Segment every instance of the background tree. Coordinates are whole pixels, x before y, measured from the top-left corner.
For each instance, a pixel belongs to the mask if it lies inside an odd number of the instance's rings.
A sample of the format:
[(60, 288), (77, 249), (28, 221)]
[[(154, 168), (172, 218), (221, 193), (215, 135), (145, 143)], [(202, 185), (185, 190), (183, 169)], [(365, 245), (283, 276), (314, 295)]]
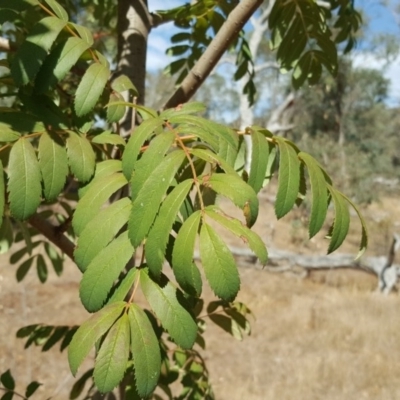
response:
[[(288, 140), (256, 125), (235, 130), (198, 116), (206, 110), (200, 103), (187, 103), (229, 49), (237, 54), (235, 79), (247, 78), (242, 90), (252, 103), (255, 93), (254, 64), (243, 28), (251, 17), (261, 15), (261, 23), (271, 31), (271, 44), (281, 68), (292, 71), (292, 83), (297, 88), (305, 82), (316, 83), (324, 68), (335, 74), (337, 70), (336, 44), (347, 40), (350, 48), (361, 19), (350, 2), (277, 1), (269, 3), (267, 15), (261, 8), (262, 0), (196, 2), (173, 9), (150, 13), (146, 1), (78, 1), (0, 0), (1, 45), (7, 57), (1, 62), (6, 71), (0, 80), (4, 96), (10, 100), (0, 112), (1, 171), (0, 178), (0, 206), (3, 217), (1, 235), (5, 249), (21, 241), (24, 246), (11, 255), (12, 262), (19, 263), (17, 278), (21, 281), (35, 263), (39, 279), (46, 282), (49, 262), (59, 275), (62, 271), (63, 253), (73, 259), (83, 274), (80, 289), (81, 304), (93, 315), (79, 327), (50, 327), (41, 324), (22, 328), (19, 335), (48, 347), (60, 340), (62, 349), (67, 346), (71, 370), (74, 376), (91, 349), (96, 348), (95, 368), (83, 374), (70, 395), (78, 397), (86, 380), (92, 377), (94, 382), (86, 397), (95, 399), (97, 391), (108, 394), (118, 385), (121, 398), (152, 397), (157, 384), (169, 398), (201, 399), (213, 397), (204, 360), (193, 345), (205, 346), (201, 335), (204, 318), (199, 316), (204, 305), (200, 298), (203, 281), (194, 259), (195, 242), (199, 242), (201, 264), (208, 283), (219, 300), (207, 305), (207, 315), (218, 312), (223, 318), (210, 318), (236, 336), (248, 331), (248, 307), (234, 301), (241, 284), (237, 267), (228, 247), (213, 226), (214, 221), (245, 242), (264, 265), (267, 261), (267, 251), (261, 238), (250, 229), (258, 218), (258, 193), (274, 172), (279, 171), (275, 213), (280, 219), (306, 196), (305, 172), (309, 175), (312, 204), (309, 228), (310, 238), (319, 232), (325, 222), (328, 205), (333, 202), (335, 213), (328, 252), (333, 252), (341, 245), (349, 230), (349, 199), (333, 187), (331, 180), (316, 160)], [(172, 20), (181, 31), (172, 37), (172, 54), (180, 57), (170, 65), (171, 72), (179, 73), (177, 87), (158, 111), (144, 106), (147, 38), (150, 30)], [(227, 215), (215, 201), (217, 195), (227, 197), (242, 211), (241, 215)], [(14, 381), (9, 371), (0, 377), (8, 398), (14, 395)], [(116, 59), (111, 61), (112, 47), (103, 39), (114, 31), (119, 39)], [(174, 398), (169, 385), (179, 379), (183, 393)], [(149, 309), (143, 309), (136, 301), (139, 287), (148, 303)], [(165, 262), (171, 265), (176, 284), (162, 272)], [(361, 254), (367, 245), (366, 227), (360, 215), (362, 227)], [(39, 385), (31, 383), (24, 397), (29, 398)], [(336, 32), (331, 31), (326, 21), (335, 19)], [(82, 11), (88, 7), (93, 13), (93, 19)], [(91, 31), (97, 27), (102, 30), (93, 35)]]

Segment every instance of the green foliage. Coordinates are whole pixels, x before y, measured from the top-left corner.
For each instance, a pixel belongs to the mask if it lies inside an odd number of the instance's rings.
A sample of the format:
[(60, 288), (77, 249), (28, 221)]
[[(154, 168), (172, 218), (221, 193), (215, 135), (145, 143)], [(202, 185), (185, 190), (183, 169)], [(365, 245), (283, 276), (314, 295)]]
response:
[(19, 398), (26, 400), (30, 398), (37, 390), (41, 385), (39, 382), (33, 381), (27, 385), (24, 395), (15, 391), (15, 382), (14, 378), (9, 369), (0, 376), (0, 382), (3, 387), (0, 386), (0, 390), (5, 392), (1, 398), (3, 400), (11, 400), (16, 397), (14, 395)]
[[(346, 237), (349, 227), (349, 205), (357, 210), (362, 226), (361, 253), (367, 245), (365, 222), (352, 202), (332, 185), (330, 178), (314, 158), (303, 152), (292, 142), (258, 127), (247, 127), (244, 133), (200, 117), (205, 107), (198, 103), (190, 103), (160, 112), (123, 100), (122, 91), (137, 95), (135, 87), (127, 76), (112, 77), (109, 60), (98, 50), (90, 30), (68, 15), (71, 7), (64, 7), (55, 0), (15, 2), (0, 0), (1, 21), (10, 18), (18, 32), (18, 50), (2, 64), (8, 71), (7, 88), (16, 101), (0, 109), (1, 168), (0, 172), (1, 250), (7, 251), (14, 242), (25, 242), (25, 246), (10, 255), (10, 263), (19, 264), (16, 275), (20, 282), (35, 265), (39, 280), (45, 283), (52, 267), (57, 276), (61, 273), (63, 259), (52, 244), (36, 237), (34, 226), (73, 258), (83, 274), (80, 286), (80, 300), (92, 316), (79, 327), (27, 326), (17, 333), (27, 339), (26, 346), (39, 345), (45, 351), (61, 341), (61, 351), (68, 345), (68, 360), (74, 376), (93, 348), (96, 353), (93, 370), (84, 373), (73, 389), (72, 398), (79, 396), (87, 379), (92, 375), (97, 390), (102, 393), (110, 392), (126, 377), (126, 398), (150, 397), (158, 384), (172, 400), (169, 385), (179, 381), (183, 388), (179, 398), (202, 399), (212, 397), (207, 370), (195, 346), (204, 346), (201, 292), (204, 278), (195, 262), (197, 244), (205, 277), (219, 300), (210, 304), (206, 311), (212, 321), (238, 339), (250, 333), (248, 307), (234, 301), (240, 287), (239, 272), (234, 258), (219, 229), (224, 228), (247, 244), (264, 266), (269, 257), (264, 242), (251, 228), (259, 217), (258, 192), (267, 184), (274, 173), (278, 172), (278, 191), (274, 209), (278, 218), (285, 216), (307, 192), (305, 170), (312, 186), (309, 195), (312, 202), (309, 231), (311, 238), (322, 229), (329, 205), (333, 202), (335, 217), (331, 230), (328, 252), (336, 250)], [(296, 9), (293, 2), (276, 1), (270, 17), (273, 45), (278, 48), (277, 57), (285, 69), (294, 69), (294, 84), (298, 85), (308, 79), (311, 84), (317, 79), (322, 65), (333, 72), (336, 68), (336, 52), (330, 31), (324, 22), (328, 15), (314, 2), (302, 2)], [(203, 1), (157, 14), (163, 20), (173, 19), (184, 30), (172, 38), (171, 54), (182, 57), (169, 66), (170, 73), (179, 72), (181, 80), (211, 41), (235, 5), (236, 1)], [(247, 92), (251, 101), (254, 95), (253, 68), (249, 47), (242, 32), (236, 41), (237, 63), (236, 80), (248, 76)], [(242, 135), (248, 135), (252, 142), (250, 172), (245, 176), (240, 172)], [(137, 113), (140, 123), (127, 136), (121, 135), (119, 123), (127, 111)], [(221, 196), (229, 199), (243, 213), (241, 217), (226, 214), (218, 201)], [(10, 372), (0, 376), (8, 398), (13, 396), (14, 384)], [(148, 304), (148, 311), (136, 299), (137, 290), (141, 290)], [(166, 263), (170, 264), (179, 289), (163, 269)], [(38, 387), (32, 382), (23, 398), (29, 398)], [(97, 119), (107, 126), (100, 129), (93, 122)], [(319, 49), (308, 49), (311, 40)], [(102, 1), (105, 16), (108, 2)], [(55, 204), (61, 205), (62, 211), (55, 211)], [(349, 27), (343, 16), (342, 27)]]

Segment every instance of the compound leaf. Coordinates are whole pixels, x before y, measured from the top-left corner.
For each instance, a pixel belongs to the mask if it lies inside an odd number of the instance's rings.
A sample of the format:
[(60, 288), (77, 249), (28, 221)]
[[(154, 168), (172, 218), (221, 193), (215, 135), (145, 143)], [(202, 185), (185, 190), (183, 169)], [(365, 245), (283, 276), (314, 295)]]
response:
[(133, 175), (130, 176), (131, 188), (131, 195), (133, 202), (144, 184), (148, 178), (160, 164), (163, 160), (167, 152), (171, 147), (172, 143), (174, 142), (175, 136), (174, 132), (167, 132), (159, 135), (152, 140), (148, 148), (136, 165)]
[(110, 74), (109, 68), (103, 64), (96, 62), (89, 66), (84, 75), (76, 91), (75, 98), (75, 109), (77, 116), (82, 116), (90, 112), (94, 108), (104, 89)]
[(108, 298), (107, 304), (109, 304), (120, 301), (123, 301), (133, 286), (134, 282), (137, 278), (138, 270), (137, 268), (131, 268), (127, 274), (122, 278), (119, 280), (119, 284), (118, 285), (109, 299)]
[(327, 184), (327, 187), (332, 197), (333, 202), (335, 210), (335, 217), (332, 229), (331, 228), (330, 236), (331, 236), (328, 250), (328, 254), (329, 254), (336, 250), (343, 242), (347, 235), (349, 229), (350, 221), (350, 216), (347, 201), (343, 195), (331, 186)]
[[(141, 242), (147, 235), (157, 213), (162, 199), (175, 176), (185, 157), (185, 153), (180, 150), (176, 150), (166, 156), (158, 165), (144, 183), (137, 194), (133, 201), (131, 213), (128, 224), (129, 234), (130, 239), (134, 247), (139, 246)], [(132, 181), (134, 182), (137, 176), (134, 173)]]
[(46, 0), (46, 2), (51, 8), (57, 16), (59, 18), (67, 22), (68, 20), (68, 14), (64, 8), (57, 2), (54, 0)]
[(114, 282), (133, 255), (134, 249), (131, 244), (128, 237), (127, 232), (124, 232), (103, 249), (97, 255), (88, 266), (83, 275), (80, 285), (80, 297), (83, 304), (89, 312), (94, 312), (100, 309), (105, 302)]
[(269, 145), (264, 135), (256, 130), (252, 130), (251, 133), (252, 146), (251, 153), (251, 160), (250, 171), (248, 180), (248, 184), (253, 188), (257, 194), (263, 186), (266, 174), (268, 164), (269, 152)]
[(123, 154), (122, 161), (122, 168), (126, 179), (130, 180), (133, 171), (142, 147), (145, 141), (151, 136), (152, 136), (155, 130), (163, 124), (163, 120), (159, 118), (151, 118), (142, 122), (140, 126), (136, 128), (134, 134), (130, 137)]
[(197, 334), (197, 326), (191, 315), (180, 303), (177, 298), (178, 292), (164, 275), (161, 281), (157, 283), (150, 278), (146, 270), (141, 270), (140, 279), (141, 288), (152, 309), (163, 326), (168, 332), (171, 337), (177, 344), (183, 348), (188, 349), (192, 347), (195, 341)]
[(222, 215), (217, 208), (213, 207), (208, 207), (206, 210), (206, 215), (213, 219), (245, 242), (259, 259), (262, 265), (266, 265), (268, 258), (268, 253), (264, 243), (258, 234), (252, 231), (241, 223), (239, 220)]
[(81, 56), (90, 46), (85, 40), (75, 37), (69, 37), (67, 40), (62, 42), (55, 47), (45, 61), (40, 71), (37, 76), (35, 84), (35, 88), (38, 93), (43, 93), (55, 86), (58, 82), (62, 80), (71, 69), (77, 62)]
[(124, 75), (120, 75), (112, 81), (111, 86), (112, 89), (117, 92), (123, 92), (128, 90), (132, 90), (137, 96), (137, 90), (132, 82), (128, 76)]
[[(121, 104), (112, 104), (107, 107), (107, 121), (112, 123), (120, 121), (123, 117), (125, 113), (125, 106)], [(112, 92), (110, 95), (109, 99), (109, 103), (116, 102), (124, 102), (124, 98), (123, 97), (120, 93), (116, 92)]]
[(75, 376), (78, 369), (96, 343), (110, 328), (121, 315), (126, 303), (121, 301), (106, 306), (98, 312), (93, 315), (78, 328), (71, 341), (68, 348), (68, 358), (71, 371), (74, 376)]
[(41, 170), (43, 182), (43, 190), (46, 200), (53, 201), (63, 189), (65, 184), (68, 173), (68, 165), (67, 154), (61, 140), (56, 135), (45, 132), (41, 135), (38, 148), (39, 152), (39, 165)]
[(76, 234), (80, 235), (88, 222), (94, 218), (98, 213), (102, 205), (108, 200), (110, 196), (123, 186), (127, 184), (127, 181), (122, 173), (113, 173), (113, 174), (102, 177), (92, 184), (90, 186), (78, 203), (72, 221), (72, 225)]
[(95, 174), (93, 178), (90, 182), (83, 186), (79, 188), (78, 192), (79, 198), (82, 198), (85, 194), (93, 185), (97, 185), (98, 182), (107, 176), (117, 172), (121, 172), (121, 161), (119, 160), (110, 159), (110, 160), (101, 161), (96, 164)]
[(322, 227), (326, 217), (328, 205), (328, 197), (327, 184), (323, 172), (315, 159), (306, 153), (301, 152), (298, 156), (304, 163), (307, 167), (311, 183), (312, 201), (312, 206), (309, 227), (309, 233), (310, 239), (319, 232)]
[(95, 155), (90, 143), (85, 137), (69, 130), (67, 141), (67, 151), (69, 164), (71, 171), (76, 177), (80, 182), (86, 182), (93, 176), (95, 168)]
[(274, 138), (279, 146), (280, 156), (279, 174), (278, 181), (278, 190), (275, 205), (275, 212), (278, 219), (281, 218), (289, 212), (293, 207), (297, 199), (300, 183), (300, 162), (296, 152), (292, 145), (288, 141), (283, 138), (275, 136)]
[(168, 194), (161, 207), (153, 226), (150, 231), (146, 243), (146, 260), (150, 270), (154, 276), (158, 277), (161, 271), (164, 260), (166, 247), (171, 229), (182, 204), (189, 192), (193, 184), (192, 180), (185, 180), (178, 185)]
[(125, 141), (120, 135), (114, 134), (109, 131), (106, 131), (94, 137), (93, 136), (92, 143), (103, 144), (121, 145), (124, 146), (126, 145)]
[(196, 237), (201, 218), (201, 211), (196, 211), (185, 221), (179, 231), (175, 241), (172, 257), (172, 264), (175, 277), (180, 286), (188, 293), (193, 295), (200, 296), (202, 289), (202, 281), (200, 273), (197, 267), (193, 262), (193, 256)]
[(151, 324), (145, 312), (135, 304), (131, 304), (128, 313), (130, 324), (132, 353), (135, 371), (136, 386), (138, 393), (141, 397), (146, 397), (151, 394), (157, 384), (159, 378), (161, 367), (161, 358), (158, 340)]
[(13, 146), (10, 152), (8, 170), (9, 180), (8, 185), (10, 206), (11, 214), (16, 218), (22, 220), (26, 219), (35, 212), (41, 201), (41, 174), (39, 164), (35, 152), (29, 140), (25, 139), (19, 139)]
[(259, 202), (257, 196), (252, 187), (246, 183), (237, 175), (215, 173), (207, 180), (203, 180), (203, 185), (212, 189), (219, 194), (228, 198), (237, 206), (243, 209), (246, 220), (247, 226), (251, 227), (257, 219)]
[(85, 271), (86, 268), (93, 259), (115, 236), (127, 222), (130, 213), (131, 203), (128, 198), (124, 198), (115, 202), (105, 209), (100, 211), (85, 227), (78, 239), (77, 246), (74, 253), (74, 259), (81, 271)]
[(49, 17), (45, 17), (36, 24), (22, 45), (21, 45), (16, 54), (11, 65), (11, 73), (15, 83), (18, 86), (26, 85), (34, 78), (41, 67), (52, 45), (61, 31), (66, 26), (66, 22), (56, 17), (51, 16)]
[(102, 394), (113, 390), (123, 378), (128, 364), (130, 349), (130, 322), (126, 313), (122, 313), (124, 314), (116, 321), (107, 334), (101, 345), (100, 349), (96, 358), (93, 376), (95, 385)]
[(200, 231), (200, 256), (206, 277), (212, 289), (217, 296), (226, 301), (232, 301), (236, 296), (240, 287), (240, 279), (234, 258), (227, 246), (210, 225), (203, 224)]

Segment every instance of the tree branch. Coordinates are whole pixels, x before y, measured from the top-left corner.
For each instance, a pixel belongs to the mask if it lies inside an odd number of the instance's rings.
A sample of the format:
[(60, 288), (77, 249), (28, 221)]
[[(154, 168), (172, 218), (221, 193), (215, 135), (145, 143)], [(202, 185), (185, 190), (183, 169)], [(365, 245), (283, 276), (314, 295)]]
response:
[(251, 17), (257, 9), (263, 2), (263, 0), (242, 0), (232, 11), (223, 25), (206, 50), (175, 92), (166, 103), (163, 108), (171, 108), (188, 101), (196, 92), (211, 72), (246, 23)]
[(12, 47), (9, 40), (2, 37), (0, 37), (0, 51), (4, 52), (8, 52), (12, 51)]
[(64, 234), (62, 232), (58, 227), (53, 225), (50, 222), (40, 217), (37, 213), (28, 219), (29, 224), (33, 227), (54, 244), (64, 253), (74, 261), (73, 254), (75, 247), (74, 243)]

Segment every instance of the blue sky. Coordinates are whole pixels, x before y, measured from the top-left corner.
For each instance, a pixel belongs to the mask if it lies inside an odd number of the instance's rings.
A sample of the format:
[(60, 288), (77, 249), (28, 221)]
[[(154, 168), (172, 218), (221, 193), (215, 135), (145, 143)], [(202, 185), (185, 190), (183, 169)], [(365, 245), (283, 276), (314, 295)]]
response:
[[(356, 7), (362, 8), (363, 12), (365, 13), (368, 26), (365, 39), (361, 41), (353, 55), (355, 66), (367, 66), (372, 68), (383, 69), (386, 77), (391, 80), (390, 104), (396, 105), (400, 105), (400, 55), (389, 64), (372, 51), (370, 43), (372, 37), (380, 33), (385, 34), (389, 33), (394, 35), (400, 39), (400, 14), (396, 15), (393, 11), (396, 6), (399, 2), (396, 0), (386, 0), (387, 6), (383, 5), (381, 0), (356, 0)], [(163, 69), (172, 59), (166, 56), (165, 51), (170, 45), (169, 39), (175, 31), (173, 24), (165, 24), (155, 29), (150, 35), (149, 40), (148, 67), (152, 70)], [(181, 0), (149, 0), (149, 6), (152, 11), (159, 9), (169, 9), (186, 3), (189, 1)]]

